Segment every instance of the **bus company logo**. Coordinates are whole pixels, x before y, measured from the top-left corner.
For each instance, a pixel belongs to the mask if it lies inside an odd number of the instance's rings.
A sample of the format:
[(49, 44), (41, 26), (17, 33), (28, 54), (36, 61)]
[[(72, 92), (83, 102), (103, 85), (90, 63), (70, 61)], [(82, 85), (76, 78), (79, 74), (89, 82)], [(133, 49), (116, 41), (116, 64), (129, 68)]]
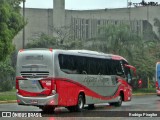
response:
[(12, 117), (11, 114), (11, 112), (2, 112), (2, 117)]
[(36, 77), (36, 74), (32, 74), (33, 77)]
[(33, 73), (35, 74), (32, 74), (31, 78), (35, 78), (37, 74)]

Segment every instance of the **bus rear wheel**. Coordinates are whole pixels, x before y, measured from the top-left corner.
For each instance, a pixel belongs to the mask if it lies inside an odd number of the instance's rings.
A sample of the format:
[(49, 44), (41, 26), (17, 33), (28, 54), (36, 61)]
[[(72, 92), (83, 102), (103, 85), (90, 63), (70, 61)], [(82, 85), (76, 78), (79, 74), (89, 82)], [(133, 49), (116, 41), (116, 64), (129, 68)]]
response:
[(75, 107), (77, 112), (83, 111), (82, 110), (84, 107), (84, 97), (81, 93), (78, 97), (77, 105)]
[(70, 106), (66, 108), (71, 112), (81, 112), (84, 107), (84, 95), (80, 94), (79, 93), (77, 104), (76, 106)]

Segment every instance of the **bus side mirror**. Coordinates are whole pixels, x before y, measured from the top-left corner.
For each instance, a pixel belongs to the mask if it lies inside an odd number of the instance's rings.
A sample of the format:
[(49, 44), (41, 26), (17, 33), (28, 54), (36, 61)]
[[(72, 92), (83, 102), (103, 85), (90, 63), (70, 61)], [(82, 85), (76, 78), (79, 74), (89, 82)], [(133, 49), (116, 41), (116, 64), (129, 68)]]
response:
[(125, 64), (124, 66), (127, 68), (131, 69), (132, 71), (133, 69), (134, 75), (135, 77), (136, 75), (136, 68), (133, 66)]

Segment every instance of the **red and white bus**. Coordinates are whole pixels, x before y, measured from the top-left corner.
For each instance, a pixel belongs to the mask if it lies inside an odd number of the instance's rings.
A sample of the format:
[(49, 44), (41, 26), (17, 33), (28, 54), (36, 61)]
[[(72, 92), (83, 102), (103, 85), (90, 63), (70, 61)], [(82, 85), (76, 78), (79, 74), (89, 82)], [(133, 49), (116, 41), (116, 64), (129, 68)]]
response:
[(63, 106), (67, 108), (71, 111), (81, 111), (85, 105), (92, 107), (98, 103), (109, 103), (110, 105), (121, 106), (122, 101), (131, 101), (132, 95), (132, 88), (129, 84), (132, 79), (132, 76), (130, 70), (131, 68), (135, 71), (134, 67), (128, 64), (127, 60), (120, 56), (116, 55), (100, 53), (99, 52), (84, 50), (65, 50), (43, 49), (28, 49), (24, 50), (20, 50), (18, 53), (16, 75), (17, 101), (19, 105), (29, 105), (36, 106), (40, 108), (44, 111), (54, 111), (55, 107)]

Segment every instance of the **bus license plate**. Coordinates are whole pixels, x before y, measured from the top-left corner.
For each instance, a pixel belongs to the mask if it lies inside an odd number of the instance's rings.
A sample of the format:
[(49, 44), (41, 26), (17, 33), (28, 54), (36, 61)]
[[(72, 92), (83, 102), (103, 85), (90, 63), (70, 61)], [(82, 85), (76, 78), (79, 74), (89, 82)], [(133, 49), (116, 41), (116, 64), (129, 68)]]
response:
[(35, 85), (37, 82), (37, 80), (32, 80), (32, 85)]

